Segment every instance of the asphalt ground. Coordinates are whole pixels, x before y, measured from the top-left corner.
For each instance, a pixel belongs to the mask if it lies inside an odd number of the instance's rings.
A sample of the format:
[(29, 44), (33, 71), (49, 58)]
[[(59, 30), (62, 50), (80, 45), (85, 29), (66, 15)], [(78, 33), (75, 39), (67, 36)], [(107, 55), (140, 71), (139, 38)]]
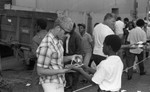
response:
[[(14, 57), (10, 57), (8, 58), (2, 59), (2, 67), (3, 71), (2, 72), (3, 78), (9, 82), (10, 83), (14, 85), (13, 88), (13, 92), (37, 92), (36, 89), (32, 89), (31, 85), (31, 77), (32, 71), (26, 70), (23, 64), (23, 62), (17, 61)], [(144, 61), (146, 73), (146, 75), (140, 76), (138, 72), (136, 72), (133, 74), (133, 78), (131, 80), (127, 80), (127, 75), (124, 71), (122, 78), (122, 89), (121, 87), (122, 92), (150, 92), (150, 59), (146, 59), (148, 60)], [(97, 86), (91, 86), (91, 84), (89, 83), (83, 83), (79, 82), (78, 84), (79, 84), (77, 88), (79, 88), (73, 92), (97, 92)], [(83, 76), (80, 76), (81, 81), (83, 78), (84, 80)], [(6, 90), (2, 90), (2, 92), (7, 92)], [(125, 90), (127, 91), (122, 91)], [(70, 91), (65, 91), (68, 92)], [(40, 92), (40, 90), (38, 91)]]

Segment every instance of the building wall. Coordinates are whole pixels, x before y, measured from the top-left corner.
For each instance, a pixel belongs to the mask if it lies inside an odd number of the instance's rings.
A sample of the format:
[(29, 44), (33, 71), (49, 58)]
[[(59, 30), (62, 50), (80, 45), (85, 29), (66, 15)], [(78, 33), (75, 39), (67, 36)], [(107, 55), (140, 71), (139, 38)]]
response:
[[(36, 8), (44, 11), (49, 12), (53, 11), (54, 12), (61, 11), (65, 11), (69, 12), (67, 14), (77, 23), (85, 23), (87, 22), (87, 18), (86, 13), (90, 12), (93, 20), (92, 23), (93, 25), (98, 22), (102, 22), (103, 20), (104, 15), (109, 12), (111, 12), (111, 9), (114, 8), (119, 8), (119, 15), (123, 18), (128, 17), (131, 21), (132, 19), (132, 17), (130, 15), (131, 11), (133, 11), (134, 7), (133, 8), (134, 2), (134, 0), (13, 0), (14, 4), (15, 5), (19, 6)], [(149, 0), (137, 0), (138, 4), (138, 8), (137, 9), (138, 13), (138, 17), (140, 18), (144, 18), (146, 16), (146, 12), (147, 2)]]

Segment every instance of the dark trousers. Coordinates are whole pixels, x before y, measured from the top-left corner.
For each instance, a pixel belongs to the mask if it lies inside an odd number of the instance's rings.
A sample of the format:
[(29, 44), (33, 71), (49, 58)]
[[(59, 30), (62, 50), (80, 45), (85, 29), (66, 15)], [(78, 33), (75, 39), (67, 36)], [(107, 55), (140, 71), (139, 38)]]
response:
[(39, 75), (37, 73), (37, 65), (35, 63), (34, 68), (32, 72), (32, 73), (31, 77), (32, 79), (31, 83), (32, 81), (31, 86), (31, 90), (34, 90), (36, 92), (44, 92), (43, 88), (42, 87), (39, 83)]
[(72, 73), (67, 73), (65, 74), (66, 82), (67, 82), (66, 87), (68, 86), (70, 90), (71, 89), (73, 91), (77, 89), (77, 87), (79, 80), (80, 73), (78, 72), (70, 72)]
[[(134, 54), (129, 52), (127, 56), (126, 61), (127, 67), (129, 67), (133, 66), (135, 60), (135, 56), (137, 56), (138, 60), (138, 62), (142, 61), (143, 60), (144, 56), (142, 51), (140, 54)], [(139, 64), (139, 68), (141, 74), (142, 73), (144, 72), (144, 63), (142, 62)], [(128, 70), (128, 76), (132, 76), (133, 72), (133, 68), (132, 68)]]
[(98, 65), (102, 60), (106, 59), (106, 57), (94, 54), (93, 55), (93, 59), (96, 65)]
[(99, 90), (101, 91), (97, 91), (100, 92), (111, 92), (111, 91)]

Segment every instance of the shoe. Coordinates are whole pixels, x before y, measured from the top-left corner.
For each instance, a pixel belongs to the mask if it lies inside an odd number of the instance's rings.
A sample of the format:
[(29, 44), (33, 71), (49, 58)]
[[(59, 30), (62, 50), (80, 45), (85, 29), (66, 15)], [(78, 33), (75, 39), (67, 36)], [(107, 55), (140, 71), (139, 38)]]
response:
[(65, 92), (72, 92), (72, 90), (73, 90), (71, 85), (69, 85), (64, 88)]
[(141, 72), (140, 75), (146, 75), (146, 72)]
[(80, 81), (80, 83), (85, 84), (89, 83), (87, 82), (89, 81), (84, 79)]
[(71, 87), (71, 85), (69, 85), (64, 88), (66, 89), (70, 89)]

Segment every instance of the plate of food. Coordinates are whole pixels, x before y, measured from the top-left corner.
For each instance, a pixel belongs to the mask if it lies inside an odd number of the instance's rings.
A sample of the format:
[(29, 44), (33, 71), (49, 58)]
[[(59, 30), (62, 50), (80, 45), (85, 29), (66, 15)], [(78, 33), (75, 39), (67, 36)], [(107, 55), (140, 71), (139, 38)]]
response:
[(140, 41), (130, 46), (133, 48), (140, 48), (144, 47), (144, 42)]
[(75, 59), (71, 61), (71, 65), (83, 65), (83, 63), (81, 62), (83, 62), (82, 58), (78, 57), (75, 58)]

